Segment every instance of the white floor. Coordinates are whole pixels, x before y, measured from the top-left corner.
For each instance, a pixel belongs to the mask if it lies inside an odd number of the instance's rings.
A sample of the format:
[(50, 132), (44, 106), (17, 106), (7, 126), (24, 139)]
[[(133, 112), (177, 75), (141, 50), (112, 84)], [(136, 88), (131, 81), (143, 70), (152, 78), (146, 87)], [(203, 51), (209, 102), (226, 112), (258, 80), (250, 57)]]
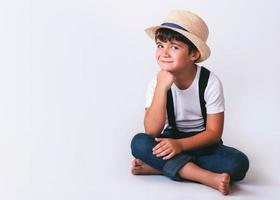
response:
[[(279, 156), (280, 148), (280, 139), (279, 134), (270, 134), (269, 138), (265, 134), (262, 138), (258, 132), (243, 134), (239, 133), (234, 136), (227, 132), (224, 136), (224, 142), (229, 145), (234, 146), (246, 153), (250, 160), (250, 168), (246, 178), (232, 187), (230, 195), (225, 197), (215, 190), (199, 184), (190, 182), (174, 182), (163, 176), (134, 176), (130, 174), (130, 163), (133, 158), (130, 154), (130, 140), (135, 130), (119, 130), (110, 135), (119, 125), (109, 127), (105, 130), (100, 129), (92, 134), (93, 130), (87, 131), (82, 127), (79, 132), (69, 129), (68, 134), (36, 132), (21, 135), (17, 134), (13, 141), (5, 144), (5, 138), (2, 137), (0, 149), (1, 164), (0, 169), (0, 199), (11, 200), (28, 200), (32, 199), (49, 200), (111, 200), (119, 199), (148, 200), (161, 199), (161, 200), (184, 199), (242, 199), (266, 200), (279, 199), (280, 174), (279, 170), (280, 162)], [(258, 139), (253, 138), (254, 134), (258, 135)], [(5, 136), (12, 138), (13, 134)]]

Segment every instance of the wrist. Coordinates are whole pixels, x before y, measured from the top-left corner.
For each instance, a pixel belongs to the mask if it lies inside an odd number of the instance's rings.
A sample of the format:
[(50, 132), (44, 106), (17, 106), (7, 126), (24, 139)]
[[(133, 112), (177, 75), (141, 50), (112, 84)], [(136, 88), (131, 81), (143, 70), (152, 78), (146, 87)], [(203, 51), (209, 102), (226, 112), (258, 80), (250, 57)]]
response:
[(184, 150), (182, 141), (179, 139), (176, 140), (177, 145), (181, 152), (182, 151)]
[(171, 88), (168, 86), (166, 86), (158, 84), (157, 86), (158, 90), (163, 91), (161, 92), (166, 92), (167, 94), (167, 91)]

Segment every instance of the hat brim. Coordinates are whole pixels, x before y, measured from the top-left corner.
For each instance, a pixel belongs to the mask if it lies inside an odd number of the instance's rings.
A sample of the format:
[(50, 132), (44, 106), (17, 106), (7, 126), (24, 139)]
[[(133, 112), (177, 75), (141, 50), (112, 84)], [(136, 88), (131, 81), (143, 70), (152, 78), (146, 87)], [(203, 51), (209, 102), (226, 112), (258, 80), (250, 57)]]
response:
[(211, 53), (210, 49), (206, 43), (202, 40), (193, 34), (183, 30), (166, 26), (152, 26), (154, 27), (150, 27), (146, 29), (145, 28), (145, 32), (154, 40), (155, 40), (155, 32), (160, 28), (165, 28), (173, 30), (183, 35), (191, 41), (197, 48), (200, 54), (200, 56), (198, 60), (196, 61), (197, 63), (201, 62), (205, 60), (209, 57)]

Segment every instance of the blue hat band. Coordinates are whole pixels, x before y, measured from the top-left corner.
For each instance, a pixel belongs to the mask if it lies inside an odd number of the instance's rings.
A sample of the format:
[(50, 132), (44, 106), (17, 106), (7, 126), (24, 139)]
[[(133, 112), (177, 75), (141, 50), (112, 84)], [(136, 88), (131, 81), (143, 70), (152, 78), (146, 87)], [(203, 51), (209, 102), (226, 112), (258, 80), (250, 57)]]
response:
[(161, 26), (167, 26), (173, 28), (175, 28), (189, 32), (189, 31), (182, 27), (174, 23), (162, 23)]

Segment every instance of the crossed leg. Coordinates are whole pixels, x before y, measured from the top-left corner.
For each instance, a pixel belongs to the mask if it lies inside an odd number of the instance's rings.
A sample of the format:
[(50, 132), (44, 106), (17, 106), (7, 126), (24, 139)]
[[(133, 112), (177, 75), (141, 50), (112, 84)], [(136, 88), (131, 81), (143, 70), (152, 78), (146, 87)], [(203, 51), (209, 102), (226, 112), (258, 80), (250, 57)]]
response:
[[(227, 195), (229, 192), (230, 177), (229, 174), (225, 173), (215, 173), (201, 168), (197, 165), (191, 162), (189, 162), (180, 169), (178, 173), (179, 173), (180, 177), (184, 178), (184, 179), (193, 181), (201, 183), (211, 187), (221, 192), (222, 194)], [(137, 175), (159, 175), (163, 173), (160, 171), (148, 165), (139, 159), (134, 159), (132, 162), (132, 168), (131, 170), (132, 174)]]
[[(181, 178), (201, 183), (216, 189), (225, 195), (229, 193), (229, 189), (230, 181), (237, 181), (242, 180), (245, 176), (249, 166), (249, 161), (246, 155), (236, 149), (222, 145), (219, 145), (218, 148), (211, 150), (211, 154), (196, 156), (194, 160), (188, 162), (176, 172)], [(142, 133), (141, 133), (134, 136), (131, 143), (132, 155), (137, 159), (133, 160), (131, 172), (136, 175), (141, 174), (163, 174), (162, 168), (166, 167), (166, 161), (164, 161), (160, 158), (153, 156), (152, 151), (153, 147), (157, 144), (152, 136)], [(168, 171), (165, 171), (170, 178), (173, 174), (169, 176)]]

